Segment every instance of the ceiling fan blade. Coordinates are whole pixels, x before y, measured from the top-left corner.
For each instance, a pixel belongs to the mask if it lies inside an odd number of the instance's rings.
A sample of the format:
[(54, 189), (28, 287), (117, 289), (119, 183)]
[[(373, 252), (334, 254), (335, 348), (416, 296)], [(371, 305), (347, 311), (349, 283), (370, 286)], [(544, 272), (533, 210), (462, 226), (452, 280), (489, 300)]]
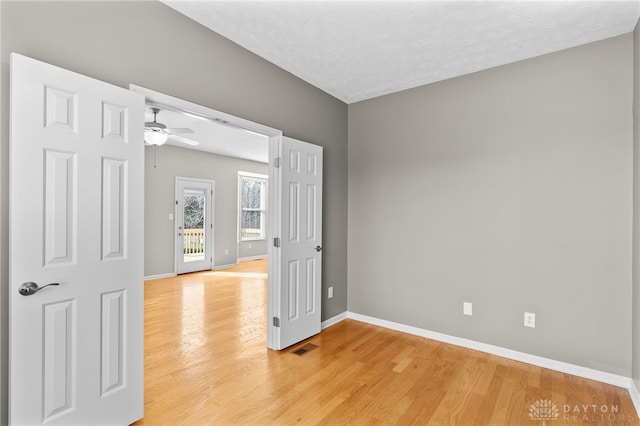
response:
[(146, 122), (145, 125), (145, 129), (149, 130), (160, 131), (165, 130), (166, 128), (166, 126), (164, 124), (155, 122)]
[(194, 130), (193, 130), (189, 128), (169, 128), (165, 130), (167, 131), (174, 134), (195, 134)]
[(174, 134), (170, 135), (170, 138), (178, 142), (186, 144), (191, 146), (195, 146), (199, 145), (199, 142), (191, 139), (182, 137)]

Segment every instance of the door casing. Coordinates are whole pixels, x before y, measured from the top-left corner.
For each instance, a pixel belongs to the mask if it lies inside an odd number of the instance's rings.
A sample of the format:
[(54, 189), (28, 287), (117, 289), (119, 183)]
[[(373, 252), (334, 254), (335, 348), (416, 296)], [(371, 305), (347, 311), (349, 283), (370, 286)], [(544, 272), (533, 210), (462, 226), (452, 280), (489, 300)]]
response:
[(268, 137), (269, 153), (268, 176), (268, 198), (269, 212), (267, 222), (268, 259), (267, 324), (267, 346), (271, 349), (280, 350), (278, 331), (270, 319), (279, 316), (280, 312), (279, 299), (281, 281), (280, 252), (273, 244), (274, 238), (281, 235), (280, 223), (281, 213), (280, 209), (281, 199), (281, 193), (279, 189), (281, 182), (275, 161), (281, 151), (283, 132), (279, 130), (219, 111), (136, 85), (130, 84), (130, 90), (145, 96), (147, 102), (222, 121), (227, 125), (261, 134)]

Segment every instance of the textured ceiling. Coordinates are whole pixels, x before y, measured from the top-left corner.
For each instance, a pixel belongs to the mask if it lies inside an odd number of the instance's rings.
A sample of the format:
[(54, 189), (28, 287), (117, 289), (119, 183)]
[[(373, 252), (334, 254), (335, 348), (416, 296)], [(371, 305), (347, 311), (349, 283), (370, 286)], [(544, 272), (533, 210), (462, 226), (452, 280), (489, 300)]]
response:
[(640, 1), (391, 1), (309, 1), (305, 0), (291, 1), (210, 1), (166, 0), (167, 5), (273, 63), (347, 103), (351, 103), (513, 62), (631, 32), (640, 16)]

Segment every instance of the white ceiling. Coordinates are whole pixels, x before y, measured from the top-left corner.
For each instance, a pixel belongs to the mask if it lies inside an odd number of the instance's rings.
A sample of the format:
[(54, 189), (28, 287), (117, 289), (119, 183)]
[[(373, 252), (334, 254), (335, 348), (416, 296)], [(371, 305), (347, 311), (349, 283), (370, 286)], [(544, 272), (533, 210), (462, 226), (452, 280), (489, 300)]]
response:
[(631, 32), (640, 16), (640, 1), (403, 1), (382, 0), (374, 1), (307, 0), (287, 1), (218, 1), (162, 0), (169, 6), (271, 62), (347, 103), (352, 103), (442, 80)]
[[(198, 116), (165, 108), (157, 116), (157, 121), (164, 124), (169, 128), (191, 128), (195, 134), (189, 134), (179, 135), (198, 143), (194, 146), (181, 142), (180, 138), (172, 137), (168, 139), (167, 144), (185, 148), (193, 149), (227, 156), (240, 158), (264, 163), (268, 163), (268, 137), (266, 136), (220, 124), (210, 119), (203, 118)], [(145, 121), (153, 121), (153, 114), (148, 106), (145, 113)]]

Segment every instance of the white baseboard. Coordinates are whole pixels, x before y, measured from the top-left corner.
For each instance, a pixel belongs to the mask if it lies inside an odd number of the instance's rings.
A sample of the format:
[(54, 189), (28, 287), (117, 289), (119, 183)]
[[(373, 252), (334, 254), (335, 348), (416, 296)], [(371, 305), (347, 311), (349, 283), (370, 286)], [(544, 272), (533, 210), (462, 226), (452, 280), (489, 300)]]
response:
[(337, 315), (322, 322), (321, 325), (321, 329), (324, 329), (336, 324), (346, 319), (347, 319), (347, 312), (343, 312), (343, 313)]
[(162, 278), (175, 277), (176, 275), (176, 274), (172, 272), (172, 273), (161, 274), (155, 275), (145, 276), (144, 278), (145, 282), (147, 280), (161, 279)]
[[(170, 273), (154, 275), (146, 276), (145, 275), (144, 280), (150, 280), (177, 276), (178, 275), (174, 272)], [(238, 262), (230, 264), (222, 265), (217, 265), (212, 267), (212, 271), (236, 267), (238, 266)], [(248, 260), (254, 260), (266, 258), (266, 256), (254, 256), (256, 257), (245, 258), (239, 259), (239, 261)]]
[(639, 392), (637, 385), (636, 387), (635, 381), (631, 380), (631, 383), (629, 387), (629, 392), (630, 396), (635, 408), (638, 415), (640, 418), (640, 390)]
[(263, 259), (267, 258), (267, 255), (256, 255), (258, 256), (243, 257), (238, 259), (239, 263), (241, 261), (246, 261)]
[(238, 266), (238, 265), (237, 261), (236, 263), (224, 265), (217, 265), (215, 266), (211, 269), (212, 271), (224, 269), (233, 268)]
[(402, 324), (363, 315), (347, 311), (347, 318), (422, 337), (484, 352), (506, 358), (546, 368), (573, 375), (629, 389), (631, 385), (631, 378), (563, 362), (479, 342)]

